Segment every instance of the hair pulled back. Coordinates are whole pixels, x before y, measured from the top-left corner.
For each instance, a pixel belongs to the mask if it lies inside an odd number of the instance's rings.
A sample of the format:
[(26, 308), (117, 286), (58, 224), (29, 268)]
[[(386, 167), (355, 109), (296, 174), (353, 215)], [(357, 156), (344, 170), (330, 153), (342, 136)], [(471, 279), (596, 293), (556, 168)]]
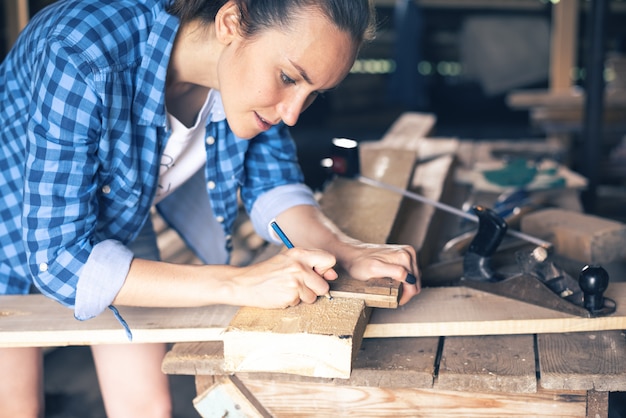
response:
[[(242, 29), (245, 35), (251, 37), (266, 29), (275, 28), (287, 28), (292, 19), (303, 10), (317, 9), (322, 13), (341, 30), (349, 34), (357, 45), (373, 39), (375, 34), (375, 10), (372, 0), (232, 0), (240, 9)], [(168, 12), (179, 18), (183, 22), (199, 19), (206, 24), (212, 24), (219, 10), (229, 0), (173, 0)]]

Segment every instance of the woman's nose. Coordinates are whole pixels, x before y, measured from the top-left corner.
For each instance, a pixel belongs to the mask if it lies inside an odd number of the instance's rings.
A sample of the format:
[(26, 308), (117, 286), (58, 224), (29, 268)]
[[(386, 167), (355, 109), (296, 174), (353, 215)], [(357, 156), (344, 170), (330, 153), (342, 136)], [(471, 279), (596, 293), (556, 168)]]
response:
[(289, 126), (294, 126), (299, 118), (300, 114), (304, 111), (305, 107), (306, 98), (299, 97), (294, 95), (295, 96), (285, 97), (279, 104), (278, 112), (281, 118), (284, 123)]

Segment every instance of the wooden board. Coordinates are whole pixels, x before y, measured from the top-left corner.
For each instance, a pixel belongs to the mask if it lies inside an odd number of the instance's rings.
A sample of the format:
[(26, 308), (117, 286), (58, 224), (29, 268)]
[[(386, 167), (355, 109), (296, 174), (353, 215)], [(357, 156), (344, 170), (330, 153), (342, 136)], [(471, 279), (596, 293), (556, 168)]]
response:
[(374, 309), (363, 337), (368, 338), (426, 336), (500, 335), (573, 332), (626, 329), (626, 283), (611, 283), (604, 296), (614, 299), (617, 304), (617, 311), (609, 317), (589, 318), (577, 317), (534, 305), (472, 289), (461, 287), (424, 288), (421, 293), (407, 304), (395, 310)]
[(534, 344), (532, 335), (516, 335), (512, 336), (487, 336), (453, 337), (445, 338), (436, 385), (436, 389), (477, 392), (535, 393), (537, 389), (535, 366)]
[(606, 331), (602, 332), (590, 332), (542, 335), (537, 335), (541, 377), (541, 387), (549, 389), (567, 390), (572, 389), (576, 390), (623, 391), (626, 384), (626, 339), (623, 331)]
[(356, 299), (336, 298), (332, 300), (322, 298), (312, 305), (301, 304), (291, 308), (280, 310), (276, 309), (268, 310), (253, 308), (240, 309), (229, 325), (224, 335), (224, 369), (229, 372), (277, 372), (319, 377), (333, 377), (348, 378), (351, 372), (352, 362), (358, 351), (369, 314), (363, 301)]
[[(605, 295), (617, 301), (618, 308), (616, 313), (608, 317), (592, 318), (580, 318), (476, 290), (458, 287), (442, 288), (426, 288), (408, 304), (395, 310), (375, 309), (365, 329), (364, 338), (429, 336), (502, 335), (576, 332), (626, 329), (626, 283), (612, 283)], [(0, 296), (0, 347), (85, 345), (128, 342), (124, 330), (111, 313), (107, 312), (94, 319), (82, 322), (74, 319), (72, 311), (41, 295), (22, 296)], [(203, 308), (166, 309), (154, 308), (134, 308), (120, 307), (120, 311), (132, 329), (135, 342), (164, 342), (222, 341), (224, 331), (239, 308), (221, 305)]]

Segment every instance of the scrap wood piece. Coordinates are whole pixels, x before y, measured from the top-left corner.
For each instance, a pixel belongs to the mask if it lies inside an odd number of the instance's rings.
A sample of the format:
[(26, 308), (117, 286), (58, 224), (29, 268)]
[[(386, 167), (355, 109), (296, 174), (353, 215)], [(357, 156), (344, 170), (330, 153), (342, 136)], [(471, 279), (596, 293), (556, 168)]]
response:
[(479, 392), (535, 393), (537, 389), (534, 340), (533, 335), (513, 335), (511, 336), (485, 336), (445, 337), (444, 344), (436, 381), (434, 388), (441, 390), (454, 390)]
[(395, 310), (374, 309), (363, 338), (430, 336), (503, 335), (556, 333), (626, 329), (626, 283), (610, 283), (605, 296), (614, 300), (617, 305), (616, 312), (610, 316), (594, 318), (586, 318), (569, 315), (553, 310), (469, 288), (457, 287), (423, 288), (422, 292), (405, 305)]
[(219, 376), (213, 386), (212, 386), (193, 400), (194, 407), (202, 418), (221, 418), (225, 417), (234, 418), (271, 418), (272, 416), (254, 396), (247, 389), (236, 376)]
[[(124, 329), (111, 312), (107, 310), (95, 318), (85, 321), (79, 321), (74, 318), (73, 311), (40, 294), (34, 295), (0, 295), (0, 347), (37, 347), (125, 343), (129, 342)], [(209, 340), (220, 340), (222, 334), (238, 308), (224, 305), (215, 305), (201, 308), (138, 308), (118, 306), (119, 311), (128, 324), (133, 334), (133, 342), (171, 342)]]
[(541, 335), (537, 336), (540, 372), (540, 384), (542, 388), (553, 389), (611, 391), (622, 391), (626, 383), (626, 365), (624, 361), (626, 357), (626, 340), (623, 329), (612, 331), (572, 333)]
[(369, 310), (362, 300), (354, 299), (336, 298), (332, 300), (322, 298), (312, 305), (302, 304), (285, 310), (252, 308), (240, 309), (231, 322), (224, 334), (224, 369), (229, 372), (275, 372), (297, 374), (307, 376), (349, 378), (353, 360), (356, 356), (369, 315)]

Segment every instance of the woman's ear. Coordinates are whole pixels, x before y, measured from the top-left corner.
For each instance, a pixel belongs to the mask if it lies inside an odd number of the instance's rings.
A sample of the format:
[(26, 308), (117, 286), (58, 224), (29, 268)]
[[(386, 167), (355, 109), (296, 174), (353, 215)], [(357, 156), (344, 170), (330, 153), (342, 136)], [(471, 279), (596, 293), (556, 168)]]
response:
[(241, 21), (240, 8), (234, 1), (229, 1), (223, 5), (218, 12), (215, 18), (215, 27), (217, 39), (222, 43), (226, 45), (230, 44), (235, 39), (242, 36), (240, 25)]

